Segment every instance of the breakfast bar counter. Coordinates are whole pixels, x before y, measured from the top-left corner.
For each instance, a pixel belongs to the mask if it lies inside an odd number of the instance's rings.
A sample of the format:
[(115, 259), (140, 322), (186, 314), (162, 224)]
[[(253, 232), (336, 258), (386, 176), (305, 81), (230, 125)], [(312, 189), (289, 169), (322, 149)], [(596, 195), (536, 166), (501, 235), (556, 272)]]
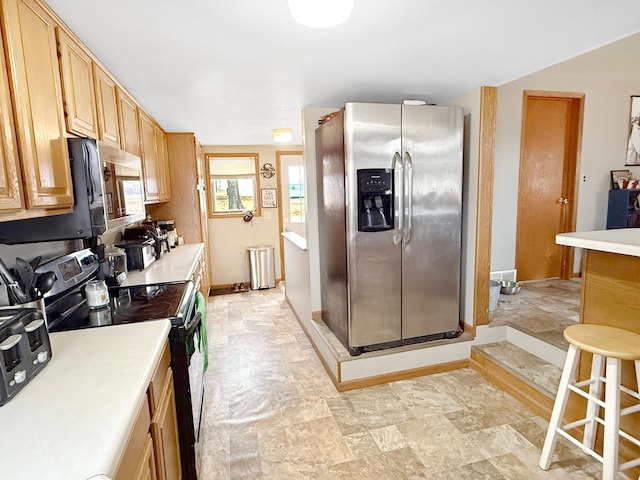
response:
[[(582, 292), (580, 318), (580, 323), (606, 325), (625, 329), (640, 334), (640, 229), (631, 228), (568, 233), (556, 235), (556, 243), (567, 246), (583, 248), (582, 279)], [(635, 390), (636, 384), (635, 373), (632, 362), (623, 362), (622, 383)], [(622, 428), (629, 432), (640, 432), (640, 414), (633, 414), (621, 419)], [(640, 455), (640, 449), (621, 439), (620, 451), (623, 457), (634, 458)], [(580, 379), (588, 378), (590, 373), (591, 355), (583, 352), (580, 362)], [(571, 396), (569, 408), (584, 408)]]

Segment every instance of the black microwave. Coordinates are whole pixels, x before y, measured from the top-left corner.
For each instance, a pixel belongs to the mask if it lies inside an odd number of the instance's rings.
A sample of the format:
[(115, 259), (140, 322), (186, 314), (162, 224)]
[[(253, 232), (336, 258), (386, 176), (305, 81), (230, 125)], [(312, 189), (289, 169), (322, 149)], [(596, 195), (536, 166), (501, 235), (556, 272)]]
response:
[(88, 138), (67, 138), (70, 157), (74, 199), (74, 208), (72, 213), (46, 217), (4, 222), (0, 222), (0, 243), (9, 244), (16, 244), (75, 239), (84, 239), (100, 235), (106, 231), (107, 227), (104, 203), (104, 191), (101, 170), (101, 164), (96, 141)]

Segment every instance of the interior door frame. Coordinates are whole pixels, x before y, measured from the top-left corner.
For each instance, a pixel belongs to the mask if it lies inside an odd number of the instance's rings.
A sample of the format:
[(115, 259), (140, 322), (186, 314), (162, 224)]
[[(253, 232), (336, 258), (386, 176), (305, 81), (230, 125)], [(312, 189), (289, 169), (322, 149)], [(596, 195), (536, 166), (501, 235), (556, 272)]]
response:
[[(568, 100), (570, 104), (569, 136), (566, 140), (568, 146), (565, 150), (565, 158), (563, 166), (563, 189), (566, 193), (569, 207), (563, 210), (564, 217), (561, 217), (561, 223), (568, 232), (575, 231), (576, 225), (579, 172), (582, 138), (584, 107), (585, 93), (535, 90), (523, 90), (521, 141), (520, 146), (520, 162), (523, 162), (523, 148), (525, 141), (525, 123), (527, 119), (527, 111), (528, 101), (532, 99), (545, 99)], [(574, 249), (566, 246), (561, 246), (560, 267), (560, 279), (567, 280), (573, 276)], [(516, 240), (521, 226), (521, 220), (518, 215), (516, 226)], [(522, 177), (520, 176), (518, 186), (519, 193)], [(518, 257), (516, 243), (516, 262)]]
[[(283, 221), (283, 205), (284, 207), (283, 196), (284, 193), (281, 187), (281, 167), (282, 169), (281, 161), (281, 157), (288, 155), (293, 156), (295, 155), (303, 157), (303, 152), (301, 151), (276, 150), (276, 177), (278, 193), (278, 226), (279, 238), (280, 254), (281, 276), (281, 280), (285, 280), (284, 255), (284, 239), (282, 235)], [(306, 207), (306, 187), (305, 189), (305, 209)], [(305, 188), (306, 186), (306, 174), (305, 176)]]

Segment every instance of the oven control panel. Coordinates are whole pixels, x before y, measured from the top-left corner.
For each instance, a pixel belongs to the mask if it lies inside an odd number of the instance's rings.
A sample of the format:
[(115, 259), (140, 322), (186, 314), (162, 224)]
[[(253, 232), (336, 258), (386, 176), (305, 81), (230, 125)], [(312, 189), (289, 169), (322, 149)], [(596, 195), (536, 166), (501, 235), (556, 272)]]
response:
[(45, 294), (45, 298), (53, 296), (61, 292), (64, 292), (77, 285), (93, 275), (99, 268), (99, 261), (97, 256), (89, 249), (84, 249), (62, 256), (40, 265), (36, 271), (39, 272), (53, 271), (56, 275), (56, 279), (53, 286), (50, 291)]

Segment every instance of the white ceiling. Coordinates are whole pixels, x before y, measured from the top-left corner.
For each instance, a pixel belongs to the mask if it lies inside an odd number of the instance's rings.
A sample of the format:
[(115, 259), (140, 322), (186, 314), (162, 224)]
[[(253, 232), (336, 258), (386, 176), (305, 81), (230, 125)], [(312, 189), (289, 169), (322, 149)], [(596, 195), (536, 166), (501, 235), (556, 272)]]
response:
[[(338, 107), (348, 101), (398, 102), (407, 98), (420, 98), (436, 104), (484, 85), (497, 86), (640, 31), (640, 0), (539, 0), (533, 3), (510, 0), (357, 0), (352, 18), (341, 26), (320, 30), (300, 26), (291, 19), (286, 0), (47, 0), (49, 4), (166, 131), (194, 131), (203, 144), (236, 145), (271, 144), (271, 129), (282, 127), (294, 128), (294, 143), (301, 143), (301, 110), (306, 107)], [(634, 65), (639, 65), (636, 47)]]

